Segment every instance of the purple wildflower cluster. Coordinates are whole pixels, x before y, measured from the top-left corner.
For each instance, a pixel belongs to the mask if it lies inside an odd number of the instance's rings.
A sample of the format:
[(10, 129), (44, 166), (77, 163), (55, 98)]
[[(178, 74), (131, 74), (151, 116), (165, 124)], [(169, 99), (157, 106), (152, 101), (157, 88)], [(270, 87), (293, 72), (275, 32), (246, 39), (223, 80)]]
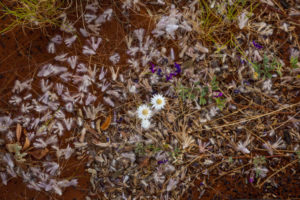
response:
[(160, 164), (164, 164), (169, 161), (167, 160), (169, 159), (163, 159), (165, 160), (161, 160), (156, 163)]
[(261, 45), (257, 43), (253, 40), (252, 42), (254, 46), (258, 49), (262, 49), (264, 47), (262, 46)]
[(216, 98), (224, 96), (223, 95), (223, 93), (221, 92), (218, 92), (214, 93), (214, 95), (215, 99)]
[[(175, 72), (171, 72), (169, 75), (165, 75), (166, 77), (166, 81), (168, 81), (172, 79), (172, 77), (177, 75), (181, 73), (181, 66), (175, 62), (174, 65), (175, 69), (176, 68)], [(156, 69), (154, 68), (158, 67), (154, 64), (150, 62), (151, 67), (150, 68), (151, 72), (154, 73), (156, 72), (159, 77), (163, 77), (162, 70), (160, 68)]]

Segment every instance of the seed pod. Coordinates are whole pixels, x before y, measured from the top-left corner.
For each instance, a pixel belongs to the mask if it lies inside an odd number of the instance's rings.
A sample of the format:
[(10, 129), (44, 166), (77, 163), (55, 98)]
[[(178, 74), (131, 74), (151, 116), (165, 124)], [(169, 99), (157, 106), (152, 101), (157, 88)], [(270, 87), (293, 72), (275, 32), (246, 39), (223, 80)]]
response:
[(108, 129), (109, 125), (110, 125), (112, 116), (110, 114), (105, 120), (104, 122), (101, 126), (101, 130), (105, 130)]
[(21, 136), (22, 128), (20, 124), (17, 124), (16, 132), (16, 136), (18, 143), (20, 140)]

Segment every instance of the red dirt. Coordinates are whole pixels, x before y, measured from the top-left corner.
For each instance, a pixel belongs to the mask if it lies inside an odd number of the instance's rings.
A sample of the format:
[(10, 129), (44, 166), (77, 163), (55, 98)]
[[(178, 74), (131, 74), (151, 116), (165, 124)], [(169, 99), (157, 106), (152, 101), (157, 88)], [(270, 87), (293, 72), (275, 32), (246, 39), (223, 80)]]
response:
[[(34, 76), (39, 66), (52, 60), (54, 56), (47, 53), (45, 48), (48, 43), (48, 39), (38, 30), (24, 30), (19, 28), (0, 37), (0, 113), (5, 113), (14, 111), (14, 107), (7, 103), (15, 80), (25, 80)], [(246, 184), (241, 181), (248, 177), (236, 177), (228, 175), (223, 177), (213, 184), (208, 184), (210, 187), (201, 199), (228, 199), (245, 198), (249, 199), (258, 198), (273, 198), (272, 193), (283, 199), (294, 198), (300, 198), (300, 167), (298, 163), (298, 170), (294, 175), (290, 170), (286, 170), (285, 175), (278, 181), (280, 189), (276, 190), (268, 189), (267, 186), (261, 189), (254, 188), (251, 184)], [(89, 174), (85, 172), (85, 165), (74, 159), (70, 159), (63, 170), (61, 177), (77, 177), (79, 181), (78, 187), (74, 188), (67, 188), (61, 197), (49, 193), (33, 191), (27, 188), (20, 179), (12, 179), (7, 186), (0, 184), (0, 200), (44, 200), (48, 199), (77, 200), (83, 199), (89, 192)], [(99, 53), (103, 56), (108, 57), (107, 52), (119, 52), (121, 56), (124, 50), (124, 38), (126, 31), (115, 19), (112, 24), (104, 25), (105, 35), (109, 37), (110, 45), (104, 46)], [(187, 193), (185, 199), (198, 199), (199, 192), (196, 192), (197, 188), (203, 188), (200, 181), (195, 181), (195, 188), (191, 188)], [(140, 22), (134, 24), (143, 25), (147, 30), (148, 20), (143, 21), (136, 18), (131, 20)], [(208, 183), (219, 177), (215, 174), (211, 174)], [(6, 22), (5, 18), (4, 21), (0, 21), (0, 31)], [(48, 32), (51, 36), (54, 30), (48, 29)], [(285, 55), (286, 49), (283, 45), (283, 54)], [(121, 58), (121, 63), (125, 63), (125, 58)], [(106, 61), (100, 58), (99, 61), (105, 63)], [(277, 40), (282, 41), (282, 38), (278, 36)], [(130, 31), (136, 28), (131, 26)]]

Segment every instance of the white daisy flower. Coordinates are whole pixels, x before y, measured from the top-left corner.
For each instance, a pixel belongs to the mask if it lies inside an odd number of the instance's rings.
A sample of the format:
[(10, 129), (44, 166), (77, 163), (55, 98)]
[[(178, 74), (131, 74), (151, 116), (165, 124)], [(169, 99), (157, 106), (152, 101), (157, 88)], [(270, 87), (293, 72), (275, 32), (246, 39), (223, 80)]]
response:
[(165, 99), (161, 94), (158, 94), (154, 95), (151, 99), (152, 106), (155, 110), (159, 110), (163, 108), (164, 108), (164, 107), (166, 103)]
[(148, 119), (144, 119), (143, 121), (142, 119), (141, 126), (143, 129), (149, 129), (151, 124), (149, 120)]
[(137, 112), (138, 118), (143, 119), (141, 120), (145, 120), (151, 118), (152, 113), (151, 109), (146, 105), (144, 104), (140, 106), (139, 105)]

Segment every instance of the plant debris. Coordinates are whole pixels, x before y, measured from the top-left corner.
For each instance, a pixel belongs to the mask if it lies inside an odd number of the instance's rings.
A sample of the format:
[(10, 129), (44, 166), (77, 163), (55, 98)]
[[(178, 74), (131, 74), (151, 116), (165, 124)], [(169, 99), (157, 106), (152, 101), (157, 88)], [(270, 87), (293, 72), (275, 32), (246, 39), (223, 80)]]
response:
[[(221, 197), (218, 191), (222, 186), (225, 194), (221, 198), (253, 198), (249, 192), (234, 192), (234, 187), (255, 189), (258, 194), (255, 198), (290, 198), (289, 194), (277, 192), (285, 187), (281, 180), (284, 174), (299, 175), (299, 149), (300, 83), (299, 44), (297, 36), (300, 32), (299, 24), (290, 19), (300, 7), (290, 1), (250, 1), (246, 0), (174, 1), (163, 0), (139, 1), (126, 0), (107, 3), (92, 1), (79, 3), (81, 15), (64, 12), (60, 17), (62, 23), (50, 38), (48, 44), (44, 48), (52, 58), (39, 65), (32, 77), (15, 80), (7, 103), (15, 108), (8, 112), (1, 112), (0, 119), (1, 138), (4, 142), (0, 166), (0, 173), (3, 184), (9, 183), (10, 177), (20, 177), (30, 189), (63, 195), (65, 187), (79, 186), (77, 178), (84, 175), (62, 176), (66, 168), (64, 162), (73, 159), (83, 165), (89, 177), (88, 196), (104, 199), (180, 199), (193, 194), (189, 191), (196, 186), (198, 198), (210, 198)], [(229, 179), (241, 185), (222, 184)], [(113, 34), (115, 24), (117, 39)]]

